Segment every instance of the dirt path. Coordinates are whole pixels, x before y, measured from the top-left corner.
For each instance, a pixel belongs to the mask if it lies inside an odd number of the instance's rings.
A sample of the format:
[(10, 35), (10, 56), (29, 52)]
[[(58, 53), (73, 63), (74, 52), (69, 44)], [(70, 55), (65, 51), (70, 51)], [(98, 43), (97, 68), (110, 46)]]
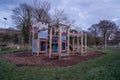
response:
[(58, 60), (56, 57), (50, 58), (44, 54), (42, 54), (39, 56), (34, 56), (30, 53), (27, 52), (27, 51), (23, 51), (21, 52), (17, 52), (11, 53), (0, 55), (3, 59), (4, 58), (13, 63), (17, 65), (15, 66), (69, 66), (77, 64), (83, 61), (87, 61), (87, 60), (91, 59), (104, 55), (104, 53), (97, 52), (93, 51), (89, 51), (85, 56), (78, 55), (80, 54), (70, 55), (69, 57), (65, 57), (61, 59), (63, 60)]

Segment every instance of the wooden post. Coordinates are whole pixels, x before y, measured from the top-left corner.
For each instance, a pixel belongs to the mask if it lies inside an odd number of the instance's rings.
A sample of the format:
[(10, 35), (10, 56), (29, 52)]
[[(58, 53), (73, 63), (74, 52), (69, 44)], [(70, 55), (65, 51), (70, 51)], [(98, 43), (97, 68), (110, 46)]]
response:
[[(33, 26), (32, 35), (32, 49), (34, 45), (34, 28)], [(33, 56), (33, 51), (32, 54)]]
[[(38, 45), (37, 43), (38, 47), (38, 51), (37, 56), (39, 56), (41, 46), (39, 45), (41, 45), (39, 32), (37, 32), (38, 36)], [(39, 31), (39, 26), (38, 29)]]
[(75, 45), (75, 37), (73, 37), (73, 53), (74, 55)]
[(81, 31), (81, 55), (83, 55), (83, 31)]
[(49, 58), (51, 58), (52, 46), (52, 27), (50, 27), (49, 40)]
[(59, 60), (61, 60), (61, 48), (62, 50), (61, 43), (61, 26), (57, 27), (59, 28), (59, 32), (58, 39), (58, 48)]
[(48, 53), (48, 40), (46, 38), (46, 56)]
[(40, 41), (38, 37), (38, 45), (37, 43), (38, 49), (37, 56), (39, 56), (40, 48)]
[(79, 51), (79, 34), (78, 32), (77, 39), (77, 51)]
[(67, 54), (70, 55), (69, 48), (69, 44), (70, 40), (69, 42), (70, 37), (69, 39), (69, 34), (70, 28), (68, 28), (67, 31)]
[(87, 52), (87, 33), (85, 33), (85, 52)]

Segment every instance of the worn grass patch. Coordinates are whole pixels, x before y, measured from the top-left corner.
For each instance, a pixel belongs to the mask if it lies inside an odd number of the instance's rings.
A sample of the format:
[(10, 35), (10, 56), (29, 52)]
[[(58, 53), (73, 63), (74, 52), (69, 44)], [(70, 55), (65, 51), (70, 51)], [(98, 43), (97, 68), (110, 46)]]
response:
[(79, 64), (73, 66), (65, 67), (28, 67), (22, 66), (24, 67), (18, 67), (15, 65), (5, 60), (0, 58), (0, 80), (120, 80), (120, 76), (119, 78), (120, 72), (120, 50), (105, 50), (101, 52), (104, 52), (108, 54), (91, 60), (82, 62)]

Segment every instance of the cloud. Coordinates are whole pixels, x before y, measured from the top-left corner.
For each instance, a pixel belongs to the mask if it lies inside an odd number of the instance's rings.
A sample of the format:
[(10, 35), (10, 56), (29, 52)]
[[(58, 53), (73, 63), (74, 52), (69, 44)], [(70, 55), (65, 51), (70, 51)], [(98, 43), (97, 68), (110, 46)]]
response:
[(120, 18), (113, 18), (112, 21), (116, 22), (116, 21), (120, 20)]
[[(51, 13), (55, 8), (62, 9), (63, 9), (68, 16), (69, 16), (71, 20), (72, 19), (76, 21), (76, 26), (78, 26), (82, 28), (82, 29), (86, 29), (92, 25), (93, 24), (97, 23), (101, 20), (105, 19), (115, 21), (119, 26), (120, 24), (120, 23), (117, 22), (120, 22), (120, 0), (49, 0), (51, 3)], [(16, 6), (17, 5), (24, 2), (30, 3), (33, 1), (29, 2), (26, 0), (10, 0), (12, 1), (6, 0), (0, 0), (0, 4), (4, 5), (5, 6), (0, 6), (0, 11), (2, 7), (2, 10), (4, 10), (7, 8), (11, 8), (7, 6), (11, 6), (12, 9), (13, 7), (12, 5)], [(1, 10), (0, 12), (0, 17), (1, 15)], [(10, 15), (11, 13), (10, 14), (6, 14), (6, 15)], [(5, 12), (7, 11), (3, 11)], [(4, 16), (3, 14), (2, 16)]]

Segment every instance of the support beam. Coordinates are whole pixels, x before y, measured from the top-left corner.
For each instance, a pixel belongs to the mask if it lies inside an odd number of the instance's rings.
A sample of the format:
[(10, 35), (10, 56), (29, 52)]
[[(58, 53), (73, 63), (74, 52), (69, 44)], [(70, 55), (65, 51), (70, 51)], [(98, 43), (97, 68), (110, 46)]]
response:
[(87, 52), (87, 33), (85, 33), (85, 52)]
[(46, 38), (46, 55), (48, 55), (48, 42)]
[(58, 48), (59, 60), (61, 60), (61, 51), (62, 47), (60, 46), (62, 46), (61, 35), (61, 26), (57, 27), (59, 28), (58, 41)]
[(79, 51), (79, 36), (77, 36), (77, 51)]
[(70, 55), (69, 48), (70, 39), (69, 36), (70, 28), (68, 28), (67, 31), (67, 54)]
[(52, 48), (52, 27), (50, 27), (49, 40), (49, 58), (51, 58)]
[(81, 31), (81, 55), (83, 55), (83, 31)]
[[(33, 49), (34, 41), (34, 30), (32, 30), (32, 47)], [(33, 51), (32, 54), (33, 56)]]
[[(37, 32), (38, 38), (38, 45), (37, 43), (38, 49), (37, 56), (39, 56), (41, 46), (39, 45), (41, 45), (40, 41), (40, 37), (39, 32)], [(38, 30), (39, 30), (39, 29), (38, 28)]]
[(73, 53), (74, 55), (75, 47), (75, 37), (73, 37)]

